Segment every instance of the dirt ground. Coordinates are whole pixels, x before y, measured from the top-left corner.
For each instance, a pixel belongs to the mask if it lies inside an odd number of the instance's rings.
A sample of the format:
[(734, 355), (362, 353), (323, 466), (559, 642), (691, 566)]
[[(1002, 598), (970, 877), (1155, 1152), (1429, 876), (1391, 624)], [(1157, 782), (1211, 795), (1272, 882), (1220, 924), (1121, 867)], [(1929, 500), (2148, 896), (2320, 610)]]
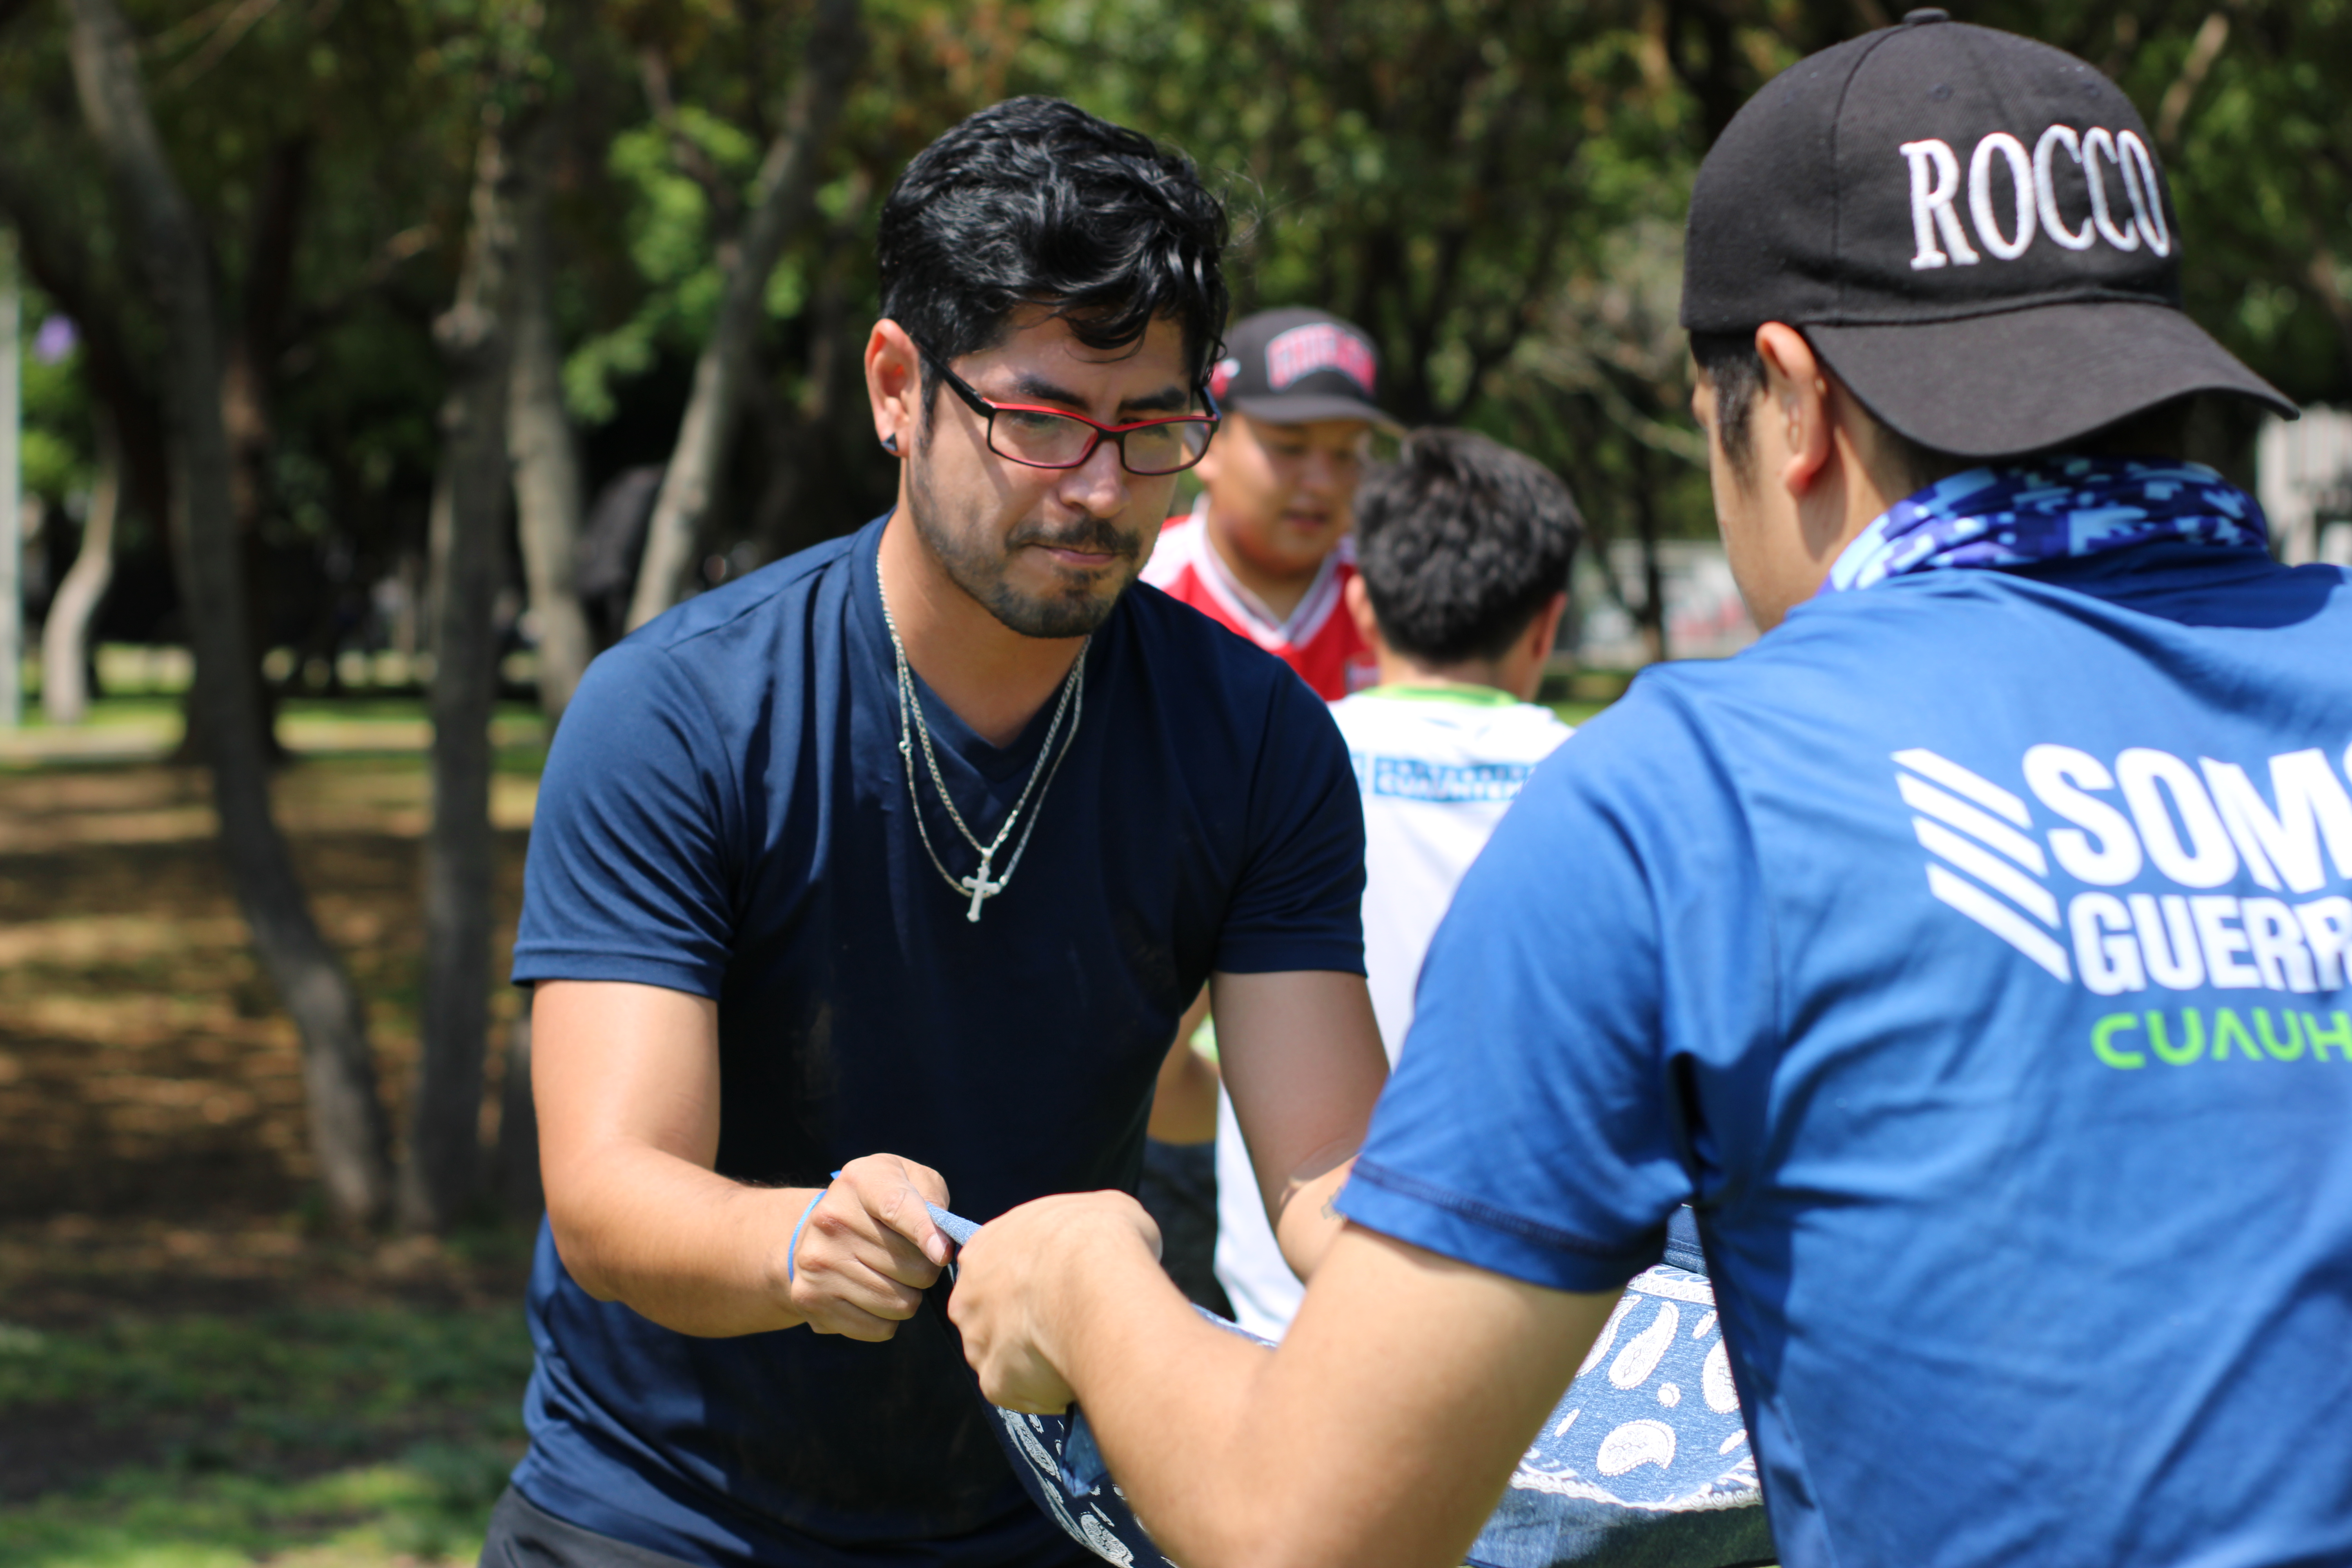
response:
[[(13, 1238), (26, 1220), (192, 1222), (281, 1216), (302, 1208), (312, 1173), (303, 1121), (298, 1041), (253, 958), (214, 841), (205, 777), (194, 770), (143, 765), (0, 773), (0, 1224)], [(281, 775), (278, 804), (319, 917), (367, 995), (384, 1093), (397, 1122), (415, 1058), (415, 1013), (420, 959), (419, 881), (426, 780), (417, 758), (305, 760)], [(515, 918), (532, 780), (501, 774), (493, 815), (501, 822), (497, 887), (500, 975)], [(501, 1042), (517, 998), (501, 984), (494, 996), (493, 1092)]]

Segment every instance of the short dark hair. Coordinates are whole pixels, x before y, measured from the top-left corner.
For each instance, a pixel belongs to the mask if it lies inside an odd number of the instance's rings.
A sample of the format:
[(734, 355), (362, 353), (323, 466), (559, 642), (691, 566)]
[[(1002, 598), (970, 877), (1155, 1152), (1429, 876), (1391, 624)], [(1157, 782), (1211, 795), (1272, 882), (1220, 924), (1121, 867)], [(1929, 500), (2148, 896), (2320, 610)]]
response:
[[(1015, 98), (971, 114), (935, 140), (906, 166), (881, 205), (877, 245), (882, 310), (930, 353), (952, 360), (1000, 342), (1016, 307), (1039, 305), (1066, 319), (1079, 340), (1093, 349), (1116, 349), (1139, 342), (1155, 320), (1171, 317), (1182, 328), (1189, 380), (1202, 384), (1220, 349), (1229, 300), (1221, 264), (1228, 230), (1226, 214), (1183, 154), (1057, 99)], [(936, 395), (937, 375), (927, 356), (923, 378), (927, 412)]]
[(1501, 657), (1553, 595), (1565, 589), (1583, 523), (1566, 484), (1544, 466), (1481, 435), (1460, 429), (1427, 428), (1405, 439), (1396, 461), (1369, 474), (1356, 500), (1359, 564), (1382, 637), (1400, 653), (1434, 665)]
[[(2144, 457), (2177, 459), (2186, 455), (2188, 426), (2200, 395), (2192, 393), (2149, 406), (2100, 430), (2041, 451), (1991, 458), (1962, 456), (1929, 447), (1879, 421), (1881, 434), (1915, 492), (1948, 477), (1995, 463), (2021, 463), (2063, 452), (2095, 457)], [(1736, 475), (1744, 485), (1750, 467), (1752, 415), (1765, 386), (1765, 371), (1752, 332), (1691, 332), (1692, 359), (1713, 384), (1718, 440)]]
[(1694, 363), (1713, 386), (1717, 437), (1736, 474), (1745, 477), (1749, 467), (1753, 407), (1764, 386), (1764, 370), (1751, 331), (1695, 331), (1689, 334), (1689, 347)]

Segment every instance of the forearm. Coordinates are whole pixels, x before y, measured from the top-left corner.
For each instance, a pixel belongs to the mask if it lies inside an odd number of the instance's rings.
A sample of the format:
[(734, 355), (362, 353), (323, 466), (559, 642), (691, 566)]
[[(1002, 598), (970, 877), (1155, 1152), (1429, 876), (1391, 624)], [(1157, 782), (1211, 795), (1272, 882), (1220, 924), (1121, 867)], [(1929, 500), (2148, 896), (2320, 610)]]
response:
[(1210, 992), (1205, 985), (1180, 1017), (1172, 1046), (1163, 1060), (1157, 1081), (1148, 1132), (1156, 1141), (1182, 1144), (1212, 1142), (1216, 1137), (1220, 1078), (1217, 1064), (1194, 1047), (1193, 1041), (1209, 1014)]
[(1280, 1495), (1241, 1455), (1248, 1444), (1251, 1399), (1274, 1358), (1259, 1346), (1205, 1322), (1145, 1254), (1110, 1258), (1055, 1292), (1050, 1358), (1082, 1392), (1086, 1411), (1109, 1466), (1154, 1540), (1171, 1559), (1198, 1568), (1227, 1568), (1251, 1559), (1244, 1547), (1270, 1544), (1260, 1516)]
[(794, 1327), (804, 1321), (787, 1294), (786, 1258), (792, 1231), (822, 1189), (752, 1188), (650, 1147), (608, 1146), (581, 1158), (568, 1171), (549, 1173), (549, 1214), (559, 1252), (576, 1282), (599, 1300), (618, 1301), (663, 1326), (695, 1336), (721, 1337)]
[(1362, 977), (1335, 971), (1267, 974), (1223, 974), (1215, 977), (1222, 1065), (1270, 1222), (1286, 1259), (1303, 1279), (1313, 1275), (1344, 1224), (1330, 1205), (1366, 1132), (1388, 1067)]
[[(1353, 1166), (1352, 1140), (1347, 1159), (1322, 1173), (1294, 1176), (1275, 1221), (1276, 1237), (1286, 1260), (1301, 1280), (1309, 1280), (1347, 1223), (1336, 1207), (1336, 1198)], [(1317, 1161), (1306, 1168), (1311, 1173), (1320, 1163)]]
[(926, 1201), (947, 1205), (949, 1191), (936, 1171), (880, 1152), (849, 1161), (827, 1188), (753, 1188), (714, 1173), (720, 1133), (717, 1007), (709, 999), (629, 983), (551, 982), (534, 994), (533, 1024), (540, 1047), (532, 1079), (551, 1227), (566, 1267), (583, 1288), (680, 1332), (717, 1338), (806, 1325), (865, 1341), (886, 1340), (918, 1310), (950, 1247), (927, 1216)]
[(1024, 1411), (1080, 1404), (1126, 1498), (1168, 1556), (1192, 1568), (1448, 1568), (1461, 1560), (1611, 1309), (1615, 1292), (1571, 1296), (1495, 1275), (1354, 1227), (1335, 1244), (1286, 1340), (1271, 1352), (1211, 1327), (1192, 1312), (1152, 1261), (1148, 1217), (1119, 1194), (1085, 1194), (1025, 1205), (984, 1228), (968, 1249), (950, 1311), (988, 1396)]
[(1138, 1247), (1087, 1245), (1061, 1251), (1028, 1299), (1042, 1307), (1039, 1348), (1074, 1391), (1128, 1500), (1166, 1555), (1192, 1568), (1445, 1568), (1459, 1563), (1608, 1310), (1610, 1296), (1567, 1297), (1500, 1279), (1354, 1231), (1337, 1247), (1286, 1343), (1271, 1352), (1202, 1322)]
[(1186, 1037), (1173, 1046), (1158, 1080), (1148, 1128), (1150, 1137), (1169, 1143), (1195, 1144), (1212, 1142), (1216, 1137), (1219, 1080), (1216, 1066), (1193, 1047)]

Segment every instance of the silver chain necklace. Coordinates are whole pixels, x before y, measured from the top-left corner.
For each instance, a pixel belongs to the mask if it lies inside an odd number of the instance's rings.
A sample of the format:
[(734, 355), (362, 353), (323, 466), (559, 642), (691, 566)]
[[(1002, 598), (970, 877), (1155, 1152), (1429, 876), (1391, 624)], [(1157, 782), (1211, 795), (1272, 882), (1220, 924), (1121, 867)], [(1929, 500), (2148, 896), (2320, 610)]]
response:
[[(880, 593), (877, 590), (895, 658), (900, 727), (898, 747), (906, 769), (911, 808), (920, 839), (931, 864), (955, 894), (971, 896), (966, 919), (977, 924), (985, 900), (1005, 891), (1034, 830), (1037, 817), (1032, 816), (1002, 876), (991, 879), (993, 858), (1003, 847), (1035, 793), (1041, 816), (1044, 795), (1074, 742), (1082, 715), (1086, 653), (1092, 637), (1084, 639), (1070, 672), (1065, 679), (1046, 736), (1024, 788), (992, 841), (983, 845), (963, 819), (943, 780), (904, 646), (884, 594)], [(929, 838), (921, 806), (913, 752), (918, 743), (948, 816), (981, 858), (976, 875), (958, 879), (946, 868)], [(1069, 721), (1066, 736), (1062, 732), (1066, 715)], [(1056, 737), (1062, 738), (1060, 752), (1055, 752)]]

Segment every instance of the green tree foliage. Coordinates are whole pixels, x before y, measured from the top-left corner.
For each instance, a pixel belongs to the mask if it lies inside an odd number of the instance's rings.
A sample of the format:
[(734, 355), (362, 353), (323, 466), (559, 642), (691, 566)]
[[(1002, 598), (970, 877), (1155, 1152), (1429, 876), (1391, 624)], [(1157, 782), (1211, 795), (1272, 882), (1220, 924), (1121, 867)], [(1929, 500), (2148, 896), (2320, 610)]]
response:
[(40, 352), (37, 342), (40, 331), (57, 317), (52, 303), (36, 289), (27, 289), (24, 297), (20, 374), (23, 421), (21, 457), (23, 489), (40, 498), (47, 507), (56, 507), (88, 489), (91, 478), (89, 395), (75, 346), (50, 356)]
[[(268, 576), (290, 577), (271, 605), (277, 640), (298, 640), (321, 606), (295, 589), (331, 554), (350, 563), (339, 574), (360, 584), (420, 532), (437, 446), (432, 422), (439, 371), (425, 328), (453, 274), (453, 237), (462, 231), (464, 131), (452, 121), (456, 84), (425, 6), (149, 6), (131, 7), (161, 132), (212, 245), (237, 364), (229, 416), (243, 478), (240, 516)], [(76, 363), (124, 432), (135, 531), (155, 542), (148, 570), (158, 573), (164, 480), (157, 398), (158, 329), (130, 266), (129, 240), (78, 113), (65, 59), (63, 16), (47, 6), (16, 9), (0, 51), (0, 205), (21, 229), (34, 278), (81, 333)]]
[[(869, 253), (873, 205), (908, 154), (960, 114), (1013, 91), (1055, 91), (1186, 147), (1234, 200), (1241, 307), (1316, 300), (1364, 322), (1384, 346), (1395, 406), (1407, 419), (1467, 421), (1531, 447), (1578, 480), (1597, 520), (1629, 519), (1645, 498), (1667, 533), (1705, 531), (1671, 321), (1675, 228), (1697, 156), (1749, 91), (1799, 55), (1886, 19), (1875, 0), (1626, 0), (1593, 5), (1240, 0), (957, 5), (887, 0), (871, 8), (874, 48), (833, 155), (824, 231), (793, 246), (771, 280), (755, 395), (711, 545), (754, 539), (768, 555), (846, 526), (886, 499), (887, 468), (869, 460), (851, 372), (874, 301)], [(364, 577), (415, 543), (434, 465), (440, 371), (426, 329), (453, 284), (473, 120), (467, 102), (484, 8), (474, 0), (407, 0), (380, 6), (139, 6), (161, 121), (238, 297), (273, 353), (266, 536), (317, 552), (339, 539)], [(662, 454), (719, 290), (718, 247), (739, 220), (806, 32), (804, 0), (606, 0), (579, 71), (582, 108), (558, 176), (559, 321), (593, 480)], [(2339, 106), (2352, 66), (2352, 19), (2345, 4), (2017, 4), (1960, 5), (1961, 16), (2041, 36), (2115, 72), (2161, 132), (2189, 237), (2188, 303), (2202, 322), (2299, 397), (2341, 397), (2352, 356), (2352, 132)], [(90, 337), (81, 374), (138, 388), (153, 344), (127, 292), (103, 186), (73, 119), (58, 24), (39, 6), (17, 9), (0, 70), (0, 202), (56, 239), (33, 266)], [(293, 183), (293, 239), (278, 300), (264, 299), (273, 190)]]

